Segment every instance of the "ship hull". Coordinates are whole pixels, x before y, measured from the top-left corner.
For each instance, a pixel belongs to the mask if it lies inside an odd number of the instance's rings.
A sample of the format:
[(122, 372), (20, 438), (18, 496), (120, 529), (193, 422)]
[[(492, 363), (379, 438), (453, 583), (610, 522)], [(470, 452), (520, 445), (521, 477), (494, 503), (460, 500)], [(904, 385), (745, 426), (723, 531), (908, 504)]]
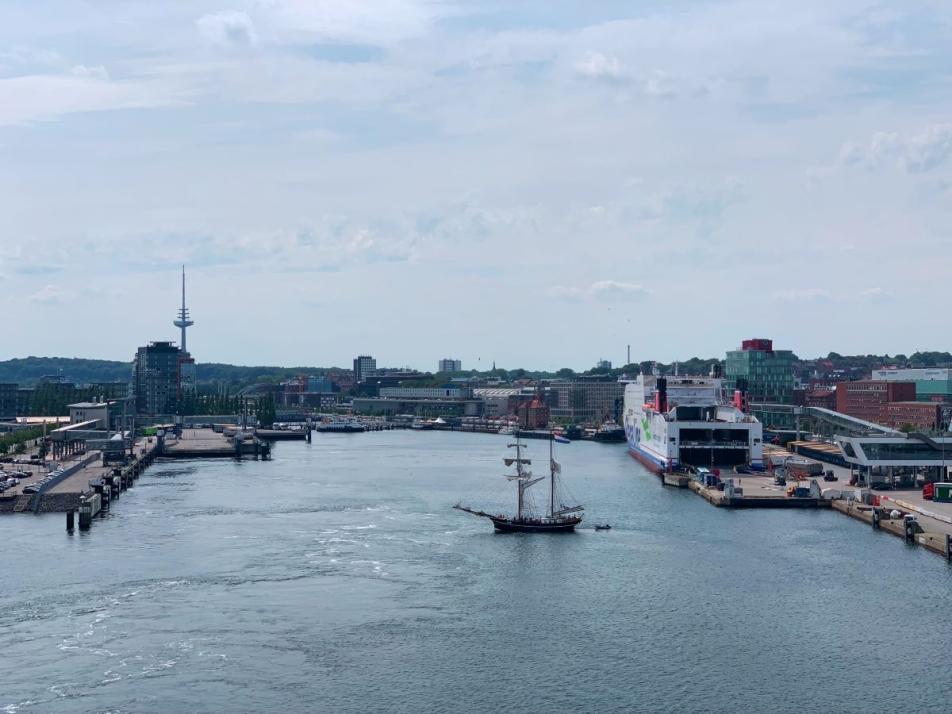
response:
[(489, 517), (496, 531), (502, 533), (568, 533), (573, 532), (576, 526), (581, 522), (582, 518), (567, 519), (557, 523), (537, 523), (522, 521), (517, 521), (513, 519), (494, 517)]
[(639, 447), (628, 443), (629, 455), (640, 463), (653, 473), (657, 474), (661, 474), (667, 469), (657, 460), (649, 456)]

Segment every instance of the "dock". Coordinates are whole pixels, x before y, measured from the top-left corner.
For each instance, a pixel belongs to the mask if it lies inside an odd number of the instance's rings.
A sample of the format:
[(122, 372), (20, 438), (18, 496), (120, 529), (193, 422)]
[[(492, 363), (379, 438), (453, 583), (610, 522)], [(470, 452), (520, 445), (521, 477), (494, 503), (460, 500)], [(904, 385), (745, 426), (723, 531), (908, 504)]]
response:
[(165, 458), (262, 458), (266, 459), (270, 457), (270, 444), (257, 436), (250, 430), (242, 430), (234, 428), (226, 428), (219, 432), (211, 428), (195, 428), (191, 429), (183, 429), (180, 437), (168, 435), (160, 438), (159, 455)]
[[(952, 563), (952, 517), (939, 511), (938, 506), (942, 506), (944, 511), (952, 510), (952, 504), (931, 504), (929, 508), (903, 499), (875, 493), (872, 497), (874, 504), (868, 504), (856, 499), (832, 501), (832, 508), (875, 529), (903, 539), (908, 545), (919, 545)], [(891, 511), (900, 511), (900, 518), (890, 517)]]

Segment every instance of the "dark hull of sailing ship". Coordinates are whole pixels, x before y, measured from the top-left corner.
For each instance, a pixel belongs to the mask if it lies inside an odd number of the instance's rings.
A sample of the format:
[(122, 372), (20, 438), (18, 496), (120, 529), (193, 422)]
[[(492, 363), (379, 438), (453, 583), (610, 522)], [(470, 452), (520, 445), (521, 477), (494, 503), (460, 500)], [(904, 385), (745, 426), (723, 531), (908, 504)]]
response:
[[(562, 467), (554, 460), (552, 439), (550, 442), (550, 477), (533, 478), (531, 473), (523, 468), (532, 462), (522, 457), (522, 445), (517, 435), (516, 443), (508, 445), (516, 450), (516, 457), (503, 459), (507, 466), (516, 465), (516, 474), (506, 476), (509, 480), (517, 482), (518, 495), (516, 516), (493, 514), (480, 510), (475, 510), (460, 504), (453, 506), (458, 510), (491, 520), (497, 533), (570, 533), (582, 520), (583, 506), (576, 506), (556, 508), (556, 481)], [(524, 504), (525, 491), (534, 484), (549, 480), (550, 486), (548, 515), (537, 516), (527, 513)]]
[(576, 515), (561, 517), (524, 518), (519, 519), (502, 515), (487, 513), (483, 511), (477, 511), (457, 504), (454, 508), (479, 516), (488, 518), (492, 521), (496, 531), (508, 533), (517, 532), (559, 532), (564, 533), (573, 532), (575, 528), (582, 520), (581, 516)]

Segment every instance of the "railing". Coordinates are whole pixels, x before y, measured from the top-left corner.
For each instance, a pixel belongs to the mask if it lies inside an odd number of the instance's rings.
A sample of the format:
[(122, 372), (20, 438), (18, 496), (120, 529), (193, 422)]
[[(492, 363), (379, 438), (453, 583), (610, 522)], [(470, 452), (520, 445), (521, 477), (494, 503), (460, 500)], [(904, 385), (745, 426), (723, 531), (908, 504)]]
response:
[(49, 490), (87, 466), (101, 457), (98, 451), (94, 453), (86, 455), (83, 459), (63, 470), (63, 472), (38, 488), (33, 500), (33, 513), (38, 512), (42, 500), (42, 496)]

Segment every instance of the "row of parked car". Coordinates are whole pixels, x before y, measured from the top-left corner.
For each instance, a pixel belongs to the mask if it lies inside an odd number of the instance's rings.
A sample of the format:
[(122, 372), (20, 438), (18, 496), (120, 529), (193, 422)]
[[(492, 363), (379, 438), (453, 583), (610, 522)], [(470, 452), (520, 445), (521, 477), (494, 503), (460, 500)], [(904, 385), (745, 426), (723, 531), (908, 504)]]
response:
[(1, 493), (19, 484), (21, 479), (28, 478), (32, 475), (28, 472), (24, 471), (14, 471), (9, 473), (0, 471), (0, 493)]
[(60, 468), (52, 471), (44, 478), (34, 483), (28, 485), (23, 488), (23, 494), (36, 494), (41, 488), (41, 487), (48, 483), (63, 473), (64, 469)]

